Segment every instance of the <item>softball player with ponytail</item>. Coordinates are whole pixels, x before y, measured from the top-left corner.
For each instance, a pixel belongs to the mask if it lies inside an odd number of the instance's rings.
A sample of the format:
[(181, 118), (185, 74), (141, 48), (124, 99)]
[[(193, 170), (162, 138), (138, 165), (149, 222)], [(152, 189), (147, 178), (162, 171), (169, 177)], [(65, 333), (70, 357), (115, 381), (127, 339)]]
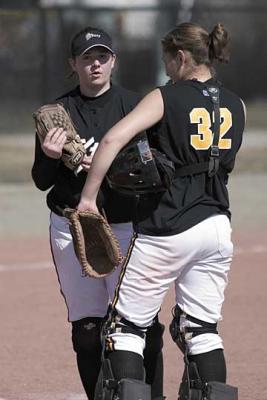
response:
[[(120, 277), (115, 296), (106, 339), (106, 356), (110, 363), (114, 377), (118, 382), (123, 378), (143, 381), (143, 352), (145, 345), (145, 333), (158, 311), (171, 284), (175, 284), (176, 300), (171, 327), (172, 337), (185, 355), (187, 362), (179, 393), (179, 400), (212, 398), (205, 388), (210, 388), (214, 393), (212, 399), (217, 399), (218, 390), (223, 392), (225, 399), (237, 399), (236, 390), (226, 383), (226, 367), (222, 339), (217, 330), (217, 324), (221, 317), (221, 311), (233, 253), (227, 183), (229, 174), (233, 171), (236, 156), (241, 144), (245, 121), (245, 107), (240, 98), (217, 81), (214, 72), (214, 61), (227, 62), (229, 37), (222, 24), (217, 24), (210, 33), (198, 25), (184, 22), (168, 33), (162, 40), (163, 56), (166, 72), (173, 83), (153, 90), (124, 118), (110, 130), (102, 140), (94, 157), (78, 207), (79, 210), (91, 209), (97, 212), (96, 197), (102, 180), (119, 151), (138, 133), (153, 126), (153, 136), (150, 141), (156, 149), (165, 153), (174, 164), (177, 171), (184, 169), (185, 173), (176, 175), (169, 189), (160, 194), (140, 197), (134, 226), (136, 234)], [(197, 169), (209, 160), (211, 146), (219, 162), (213, 176), (206, 171)], [(219, 120), (216, 114), (213, 102), (215, 91), (219, 92)], [(214, 146), (215, 127), (218, 123), (218, 146)]]

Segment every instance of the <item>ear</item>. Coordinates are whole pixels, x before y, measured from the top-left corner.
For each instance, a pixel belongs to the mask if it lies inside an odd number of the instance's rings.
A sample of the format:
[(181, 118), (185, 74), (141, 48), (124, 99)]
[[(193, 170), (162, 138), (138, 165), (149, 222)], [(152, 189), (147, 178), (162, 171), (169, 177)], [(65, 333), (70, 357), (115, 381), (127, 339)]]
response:
[(115, 64), (116, 59), (116, 55), (114, 54), (112, 54), (112, 64), (111, 68), (113, 69)]
[(181, 64), (181, 66), (185, 64), (186, 60), (186, 55), (184, 51), (182, 50), (178, 50), (177, 55), (177, 57), (176, 57), (179, 63), (180, 66)]
[(69, 63), (70, 67), (71, 67), (72, 71), (76, 72), (75, 59), (74, 58), (70, 58), (68, 59)]

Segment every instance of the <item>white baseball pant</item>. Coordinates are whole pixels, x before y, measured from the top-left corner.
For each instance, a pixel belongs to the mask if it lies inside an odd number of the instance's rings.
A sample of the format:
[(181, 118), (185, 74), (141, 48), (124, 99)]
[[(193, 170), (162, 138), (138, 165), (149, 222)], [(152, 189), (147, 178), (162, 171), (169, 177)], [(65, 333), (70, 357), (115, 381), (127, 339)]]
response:
[[(205, 322), (216, 323), (221, 319), (221, 310), (224, 299), (224, 293), (228, 280), (227, 276), (229, 271), (233, 253), (233, 246), (231, 240), (231, 226), (228, 218), (223, 215), (215, 215), (203, 221), (186, 231), (176, 235), (165, 237), (151, 236), (139, 234), (133, 243), (128, 261), (123, 267), (114, 299), (113, 304), (120, 316), (143, 328), (149, 326), (160, 309), (165, 296), (171, 284), (175, 285), (176, 302), (185, 313)], [(187, 341), (190, 354), (200, 354), (223, 347), (222, 340), (218, 334), (206, 333), (195, 337)], [(134, 351), (142, 356), (145, 343), (143, 339), (136, 335), (123, 333), (114, 333), (110, 335), (115, 350), (123, 350)], [(195, 325), (186, 320), (181, 322), (189, 326)]]

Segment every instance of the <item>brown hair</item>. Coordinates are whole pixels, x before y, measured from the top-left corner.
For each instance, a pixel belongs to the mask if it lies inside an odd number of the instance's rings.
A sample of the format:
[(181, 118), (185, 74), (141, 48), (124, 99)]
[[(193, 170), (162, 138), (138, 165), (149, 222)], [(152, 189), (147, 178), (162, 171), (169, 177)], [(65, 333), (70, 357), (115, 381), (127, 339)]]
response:
[(161, 40), (163, 51), (176, 56), (178, 50), (186, 50), (190, 52), (194, 61), (197, 65), (204, 64), (210, 67), (215, 59), (221, 62), (229, 62), (229, 36), (227, 31), (221, 23), (217, 23), (212, 30), (210, 34), (199, 25), (192, 23), (182, 23), (174, 29), (166, 34), (166, 36)]

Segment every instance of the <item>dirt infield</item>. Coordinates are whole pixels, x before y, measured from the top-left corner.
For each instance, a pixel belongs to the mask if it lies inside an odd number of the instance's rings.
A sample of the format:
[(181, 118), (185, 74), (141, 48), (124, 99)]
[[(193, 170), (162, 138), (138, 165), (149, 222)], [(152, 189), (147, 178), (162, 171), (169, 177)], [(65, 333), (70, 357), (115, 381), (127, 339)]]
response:
[[(85, 400), (76, 369), (74, 355), (71, 348), (70, 327), (66, 320), (65, 306), (58, 289), (57, 277), (52, 265), (47, 236), (47, 222), (48, 212), (45, 205), (44, 194), (37, 191), (31, 184), (11, 185), (0, 185), (0, 201), (2, 212), (0, 230), (0, 308), (1, 318), (0, 341), (0, 400)], [(235, 245), (235, 256), (230, 275), (230, 282), (226, 292), (226, 299), (223, 310), (224, 318), (220, 325), (220, 330), (223, 334), (228, 364), (228, 382), (239, 386), (239, 400), (267, 400), (266, 368), (267, 350), (266, 344), (267, 324), (266, 316), (267, 303), (266, 280), (267, 234), (267, 175), (233, 175), (230, 185), (233, 215), (233, 238)], [(175, 400), (177, 396), (177, 387), (182, 371), (182, 355), (172, 342), (166, 328), (164, 349), (165, 365), (165, 392), (168, 400)], [(170, 321), (170, 309), (174, 301), (173, 291), (170, 290), (162, 309), (160, 317), (167, 327)]]

